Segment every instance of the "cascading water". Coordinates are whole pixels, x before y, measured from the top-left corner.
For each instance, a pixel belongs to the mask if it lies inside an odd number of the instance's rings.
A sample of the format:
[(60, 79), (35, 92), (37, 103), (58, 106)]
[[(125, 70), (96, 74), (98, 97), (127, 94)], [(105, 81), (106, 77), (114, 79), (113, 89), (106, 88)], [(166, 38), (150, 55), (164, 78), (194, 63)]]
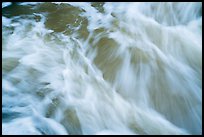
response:
[(2, 134), (109, 134), (202, 134), (202, 28), (202, 3), (169, 3), (102, 3), (92, 2), (76, 3), (72, 2), (66, 3), (59, 2), (49, 3), (36, 3), (32, 2), (16, 3), (3, 2), (2, 7), (2, 103)]

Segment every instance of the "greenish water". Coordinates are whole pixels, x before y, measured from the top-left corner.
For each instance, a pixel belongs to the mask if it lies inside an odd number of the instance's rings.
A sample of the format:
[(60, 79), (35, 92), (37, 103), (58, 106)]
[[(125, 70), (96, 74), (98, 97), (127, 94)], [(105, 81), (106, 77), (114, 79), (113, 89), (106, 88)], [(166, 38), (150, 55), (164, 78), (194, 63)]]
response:
[(85, 135), (100, 134), (145, 134), (149, 135), (202, 134), (202, 19), (202, 3), (179, 2), (143, 3), (79, 2), (46, 2), (42, 3), (32, 2), (15, 3), (3, 2), (2, 7), (2, 127), (2, 134), (50, 135), (57, 134), (81, 134)]

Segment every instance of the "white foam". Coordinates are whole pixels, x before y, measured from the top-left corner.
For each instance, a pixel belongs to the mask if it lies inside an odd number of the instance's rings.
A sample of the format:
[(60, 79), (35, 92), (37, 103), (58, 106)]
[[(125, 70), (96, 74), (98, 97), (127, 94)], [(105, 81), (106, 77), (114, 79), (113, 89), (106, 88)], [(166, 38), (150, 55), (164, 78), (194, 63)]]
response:
[(7, 7), (13, 3), (10, 2), (2, 2), (2, 8), (3, 8)]
[[(179, 11), (164, 13), (168, 9), (174, 9), (174, 3), (146, 3), (106, 3), (103, 5), (104, 13), (100, 12), (89, 3), (76, 3), (63, 3), (85, 10), (78, 15), (88, 19), (88, 26), (86, 26), (89, 33), (88, 39), (84, 40), (77, 37), (77, 31), (72, 35), (66, 35), (54, 32), (51, 27), (46, 26), (47, 18), (47, 14), (34, 13), (26, 17), (40, 16), (41, 20), (37, 22), (31, 19), (18, 17), (7, 18), (2, 15), (2, 23), (3, 41), (2, 55), (3, 63), (2, 72), (3, 76), (2, 81), (2, 105), (2, 112), (4, 115), (2, 125), (2, 130), (3, 134), (88, 134), (160, 134), (164, 135), (169, 134), (201, 134), (202, 126), (202, 96), (201, 79), (202, 69), (202, 17), (195, 19), (198, 13), (195, 8), (199, 8), (201, 4), (187, 3), (183, 5), (188, 10), (181, 14)], [(177, 12), (182, 15), (182, 19), (175, 19), (174, 16)], [(36, 5), (39, 3), (27, 2), (20, 5)], [(105, 31), (98, 34), (95, 33), (96, 29), (102, 29)], [(151, 7), (157, 6), (158, 11), (153, 12)], [(182, 7), (182, 3), (178, 3), (175, 8)], [(10, 113), (19, 115), (13, 115), (16, 117), (9, 116)], [(190, 11), (194, 12), (187, 16)], [(165, 18), (166, 13), (169, 18)], [(62, 4), (58, 2), (54, 4)], [(89, 41), (93, 38), (93, 42)]]

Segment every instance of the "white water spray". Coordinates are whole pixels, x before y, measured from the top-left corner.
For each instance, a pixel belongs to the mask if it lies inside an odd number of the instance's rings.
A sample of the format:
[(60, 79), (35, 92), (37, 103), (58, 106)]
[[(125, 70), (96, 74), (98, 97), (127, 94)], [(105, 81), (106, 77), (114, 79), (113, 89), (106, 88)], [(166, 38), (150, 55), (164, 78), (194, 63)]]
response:
[[(2, 134), (8, 134), (121, 134), (202, 134), (202, 27), (202, 3), (78, 3), (58, 3), (24, 3), (18, 4), (2, 3), (3, 12), (2, 21), (2, 91)], [(17, 7), (16, 12), (12, 12)]]

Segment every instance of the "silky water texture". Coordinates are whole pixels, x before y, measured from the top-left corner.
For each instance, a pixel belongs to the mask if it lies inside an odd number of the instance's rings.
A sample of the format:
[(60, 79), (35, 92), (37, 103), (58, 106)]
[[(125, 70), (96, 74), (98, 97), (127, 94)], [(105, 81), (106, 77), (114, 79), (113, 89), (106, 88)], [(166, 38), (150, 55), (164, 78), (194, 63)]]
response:
[(40, 135), (81, 134), (85, 135), (90, 134), (137, 134), (141, 135), (148, 134), (152, 135), (165, 134), (202, 134), (202, 3), (173, 3), (169, 2), (155, 3), (112, 3), (86, 2), (82, 3), (66, 2), (55, 2), (51, 3), (29, 2), (18, 3), (2, 2), (2, 134), (28, 134)]

